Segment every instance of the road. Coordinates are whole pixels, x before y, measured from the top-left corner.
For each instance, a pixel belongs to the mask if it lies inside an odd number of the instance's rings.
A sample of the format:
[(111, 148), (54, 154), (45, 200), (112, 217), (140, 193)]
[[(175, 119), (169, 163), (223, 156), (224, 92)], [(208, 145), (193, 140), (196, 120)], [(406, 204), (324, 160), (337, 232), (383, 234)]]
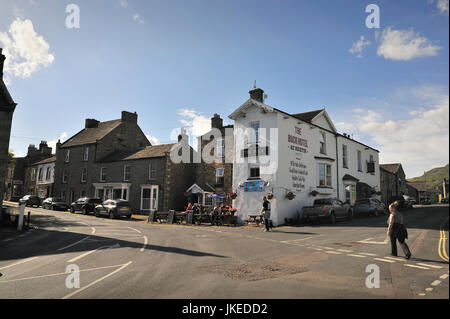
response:
[[(341, 221), (334, 225), (323, 224), (279, 227), (268, 233), (257, 227), (225, 227), (148, 224), (141, 222), (110, 219), (30, 208), (34, 228), (23, 234), (0, 240), (0, 298), (42, 298), (46, 299), (101, 298), (183, 298), (195, 299), (288, 298), (377, 298), (390, 299), (395, 298), (422, 299), (449, 298), (448, 229), (449, 207), (437, 205), (419, 208), (403, 213), (409, 233), (408, 243), (414, 256), (409, 260), (390, 257), (390, 247), (386, 240), (386, 217), (357, 218), (351, 221)], [(366, 279), (372, 272), (366, 272), (368, 265), (376, 265), (379, 270), (379, 288), (367, 288)], [(65, 272), (70, 264), (79, 268), (79, 288), (71, 286), (73, 275)]]

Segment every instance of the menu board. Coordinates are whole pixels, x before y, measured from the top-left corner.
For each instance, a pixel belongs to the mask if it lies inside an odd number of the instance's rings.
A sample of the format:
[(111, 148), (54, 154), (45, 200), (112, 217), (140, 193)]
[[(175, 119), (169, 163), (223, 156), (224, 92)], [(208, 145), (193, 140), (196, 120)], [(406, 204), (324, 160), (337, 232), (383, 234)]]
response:
[(244, 192), (263, 192), (265, 188), (264, 181), (252, 181), (250, 182), (245, 182), (244, 185)]

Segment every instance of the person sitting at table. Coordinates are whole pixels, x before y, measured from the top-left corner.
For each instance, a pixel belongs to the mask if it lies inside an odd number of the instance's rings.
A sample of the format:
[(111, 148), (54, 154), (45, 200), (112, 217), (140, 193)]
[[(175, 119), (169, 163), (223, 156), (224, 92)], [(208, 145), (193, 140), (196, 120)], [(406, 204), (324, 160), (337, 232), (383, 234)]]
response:
[(199, 204), (197, 203), (196, 202), (192, 208), (194, 214), (198, 214), (200, 211)]
[(189, 201), (187, 208), (186, 207), (186, 212), (192, 210), (192, 208), (193, 208), (191, 203)]
[(227, 210), (227, 209), (223, 203), (221, 203), (220, 206), (220, 214), (226, 214)]

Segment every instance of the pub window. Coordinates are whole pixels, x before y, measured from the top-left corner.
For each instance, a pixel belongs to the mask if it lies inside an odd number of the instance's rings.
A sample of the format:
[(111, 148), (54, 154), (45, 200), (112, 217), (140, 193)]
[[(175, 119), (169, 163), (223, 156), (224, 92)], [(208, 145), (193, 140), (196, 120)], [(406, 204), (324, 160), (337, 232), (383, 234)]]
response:
[(47, 167), (46, 174), (46, 181), (49, 181), (51, 178), (51, 167)]
[(254, 123), (250, 123), (251, 132), (250, 139), (249, 143), (258, 143), (259, 141), (259, 135), (260, 123), (258, 122), (252, 122)]
[(358, 150), (357, 153), (358, 169), (358, 171), (362, 172), (362, 155), (361, 151)]
[(326, 155), (326, 134), (322, 132), (321, 133), (320, 149), (320, 153)]
[(343, 159), (343, 166), (344, 168), (348, 168), (348, 160), (347, 145), (342, 145)]
[(43, 172), (42, 168), (39, 168), (38, 173), (38, 181), (42, 181), (42, 176), (43, 178), (42, 174), (43, 176)]
[(258, 166), (250, 166), (250, 176), (248, 177), (253, 178), (259, 178), (260, 176), (260, 167)]
[(219, 185), (223, 185), (224, 183), (224, 168), (217, 168), (216, 171), (216, 184)]
[(319, 186), (324, 187), (332, 187), (332, 180), (331, 165), (327, 164), (319, 164)]
[(224, 157), (225, 155), (225, 140), (223, 139), (219, 139), (221, 140), (217, 140), (217, 147), (216, 153), (218, 157)]

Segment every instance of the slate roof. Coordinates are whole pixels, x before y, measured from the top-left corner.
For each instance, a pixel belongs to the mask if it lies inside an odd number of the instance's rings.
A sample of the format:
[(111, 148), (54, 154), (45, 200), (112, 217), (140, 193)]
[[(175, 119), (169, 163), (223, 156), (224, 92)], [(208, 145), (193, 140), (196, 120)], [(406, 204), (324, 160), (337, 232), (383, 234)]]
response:
[(104, 137), (121, 124), (121, 119), (103, 122), (99, 123), (98, 127), (84, 129), (72, 137), (61, 145), (61, 148), (65, 148), (69, 147), (85, 145), (89, 144), (93, 144)]
[(135, 160), (160, 157), (165, 157), (167, 153), (169, 153), (175, 144), (163, 144), (161, 145), (148, 146), (141, 150), (132, 152), (115, 152), (100, 160), (100, 162), (113, 162), (122, 161)]
[(418, 181), (416, 182), (407, 182), (408, 185), (414, 188), (419, 191), (426, 192), (427, 190), (426, 182), (424, 181)]
[(56, 156), (53, 156), (51, 157), (38, 162), (32, 164), (33, 166), (38, 165), (45, 164), (49, 163), (56, 162)]
[(397, 163), (395, 164), (380, 164), (380, 168), (381, 168), (385, 170), (394, 174), (396, 174), (400, 168), (401, 166), (401, 164)]
[(307, 112), (295, 114), (292, 114), (292, 116), (298, 119), (309, 123), (318, 115), (324, 110), (322, 109), (320, 110), (318, 110)]

